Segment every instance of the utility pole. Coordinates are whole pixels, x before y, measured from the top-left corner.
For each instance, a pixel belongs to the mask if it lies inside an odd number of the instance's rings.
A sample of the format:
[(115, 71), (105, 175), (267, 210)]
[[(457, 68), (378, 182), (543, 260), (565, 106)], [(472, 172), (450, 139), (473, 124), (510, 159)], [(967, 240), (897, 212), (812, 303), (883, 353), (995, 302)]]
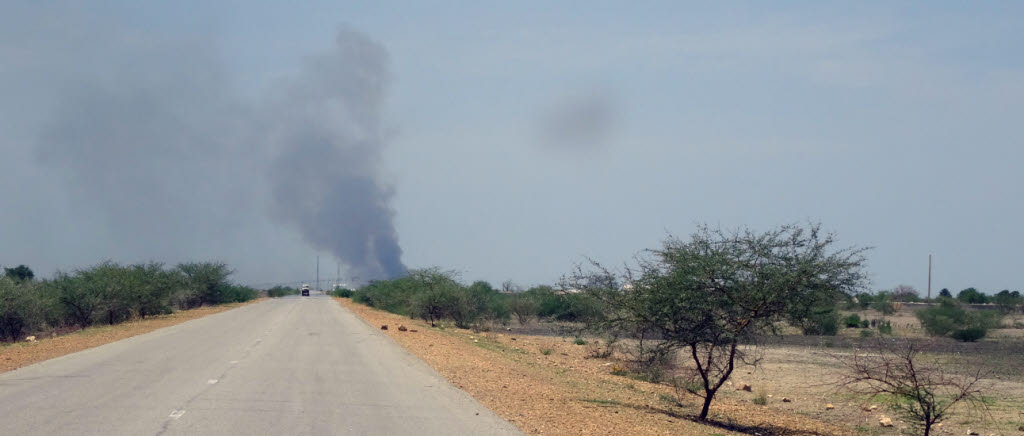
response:
[(928, 263), (928, 280), (927, 297), (930, 302), (931, 299), (931, 293), (932, 271), (932, 254), (929, 254)]
[(337, 265), (336, 277), (335, 284), (335, 288), (338, 288), (340, 285), (340, 262), (338, 262)]
[(320, 267), (319, 256), (318, 254), (317, 256), (316, 275), (316, 282), (317, 290), (320, 290), (319, 265)]

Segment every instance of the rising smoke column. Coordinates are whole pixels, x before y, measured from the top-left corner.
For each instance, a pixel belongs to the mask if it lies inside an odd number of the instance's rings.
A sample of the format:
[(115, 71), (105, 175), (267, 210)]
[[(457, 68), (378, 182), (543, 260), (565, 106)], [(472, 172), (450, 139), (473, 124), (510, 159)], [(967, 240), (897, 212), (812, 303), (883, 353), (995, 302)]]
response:
[(283, 84), (267, 109), (266, 121), (270, 129), (269, 139), (271, 147), (277, 152), (270, 169), (274, 215), (286, 223), (296, 226), (308, 243), (333, 253), (363, 280), (397, 277), (405, 272), (394, 222), (394, 212), (390, 205), (394, 190), (382, 180), (379, 172), (383, 139), (381, 115), (385, 94), (390, 79), (388, 71), (389, 57), (384, 47), (356, 31), (342, 29), (331, 51), (309, 59), (300, 74), (292, 80)]
[[(331, 252), (362, 280), (398, 276), (405, 271), (394, 225), (393, 190), (381, 177), (381, 110), (389, 79), (387, 50), (360, 33), (343, 29), (329, 52), (310, 58), (297, 74), (253, 95), (241, 95), (215, 39), (170, 33), (151, 34), (97, 18), (99, 24), (67, 17), (60, 22), (77, 22), (52, 29), (57, 34), (68, 28), (71, 36), (55, 38), (56, 50), (32, 50), (40, 71), (32, 75), (39, 89), (51, 90), (53, 105), (41, 115), (33, 146), (34, 160), (25, 163), (48, 171), (31, 171), (32, 179), (54, 178), (55, 202), (66, 201), (68, 214), (50, 218), (72, 238), (54, 242), (81, 252), (71, 267), (112, 259), (127, 262), (153, 260), (173, 262), (214, 257), (232, 264), (247, 263), (250, 269), (265, 270), (295, 263), (296, 252), (276, 252), (282, 233), (295, 232), (315, 248)], [(279, 279), (309, 276), (304, 268)]]

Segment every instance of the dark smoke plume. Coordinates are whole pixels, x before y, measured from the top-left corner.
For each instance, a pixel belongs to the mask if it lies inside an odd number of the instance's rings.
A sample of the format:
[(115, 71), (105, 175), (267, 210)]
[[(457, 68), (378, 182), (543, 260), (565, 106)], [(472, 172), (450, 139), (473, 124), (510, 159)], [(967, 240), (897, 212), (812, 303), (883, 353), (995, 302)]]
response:
[(297, 226), (309, 243), (332, 252), (362, 274), (361, 279), (390, 278), (405, 273), (394, 223), (394, 212), (390, 206), (392, 190), (380, 180), (377, 169), (383, 142), (380, 115), (384, 94), (388, 84), (388, 57), (385, 48), (357, 32), (342, 30), (333, 51), (309, 60), (303, 73), (287, 86), (270, 109), (273, 145), (279, 151), (271, 169), (274, 205), (278, 217)]
[[(310, 58), (296, 76), (280, 81), (262, 98), (252, 104), (233, 88), (233, 81), (223, 73), (223, 60), (207, 41), (135, 41), (118, 45), (118, 39), (96, 42), (104, 56), (95, 73), (60, 81), (55, 107), (37, 138), (36, 158), (57, 171), (75, 212), (75, 226), (103, 241), (113, 239), (116, 254), (97, 246), (96, 261), (113, 256), (162, 259), (192, 259), (205, 257), (211, 248), (259, 246), (251, 241), (271, 227), (269, 220), (290, 226), (279, 231), (297, 231), (308, 244), (331, 253), (361, 280), (391, 277), (404, 273), (391, 204), (392, 188), (380, 177), (382, 139), (381, 110), (389, 79), (387, 50), (357, 31), (341, 30), (332, 51)], [(230, 262), (231, 248), (217, 253), (226, 253)]]

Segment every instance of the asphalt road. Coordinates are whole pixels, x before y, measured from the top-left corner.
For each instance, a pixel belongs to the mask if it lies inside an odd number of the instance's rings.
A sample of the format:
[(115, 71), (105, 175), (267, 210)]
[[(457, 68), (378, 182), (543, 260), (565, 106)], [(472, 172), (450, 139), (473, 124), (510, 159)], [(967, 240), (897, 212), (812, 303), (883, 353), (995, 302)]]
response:
[(502, 435), (521, 434), (514, 426), (505, 422), (398, 345), (329, 298), (318, 296), (269, 300), (0, 374), (0, 435), (319, 435), (342, 434), (365, 435)]

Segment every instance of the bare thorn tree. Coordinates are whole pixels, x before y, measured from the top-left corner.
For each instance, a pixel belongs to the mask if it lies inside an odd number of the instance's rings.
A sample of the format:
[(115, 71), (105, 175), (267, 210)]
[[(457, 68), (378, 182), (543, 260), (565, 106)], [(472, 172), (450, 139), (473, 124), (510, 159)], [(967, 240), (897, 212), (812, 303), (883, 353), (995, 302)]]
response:
[(947, 418), (955, 406), (964, 406), (969, 409), (985, 409), (982, 394), (990, 387), (982, 382), (986, 374), (981, 366), (969, 366), (952, 354), (946, 354), (942, 357), (922, 354), (920, 346), (910, 342), (899, 343), (895, 340), (879, 339), (870, 349), (854, 351), (852, 356), (832, 355), (845, 367), (838, 383), (841, 389), (868, 396), (873, 399), (883, 395), (889, 398), (888, 406), (919, 427), (925, 436), (929, 436), (934, 426)]

